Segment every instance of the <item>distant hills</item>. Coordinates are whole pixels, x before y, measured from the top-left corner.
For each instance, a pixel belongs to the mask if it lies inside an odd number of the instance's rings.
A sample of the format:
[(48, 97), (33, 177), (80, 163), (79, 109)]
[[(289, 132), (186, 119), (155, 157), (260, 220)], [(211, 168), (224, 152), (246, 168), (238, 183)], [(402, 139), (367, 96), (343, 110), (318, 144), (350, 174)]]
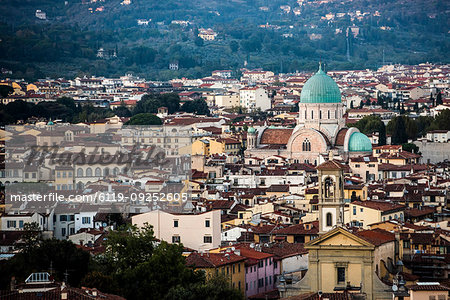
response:
[[(289, 72), (314, 69), (318, 60), (327, 61), (331, 69), (374, 68), (389, 62), (411, 64), (425, 61), (447, 63), (449, 58), (450, 3), (444, 0), (408, 0), (300, 1), (273, 0), (181, 1), (115, 0), (95, 1), (31, 0), (27, 1), (3, 0), (2, 7), (5, 13), (0, 16), (0, 67), (13, 71), (13, 77), (37, 78), (43, 76), (73, 76), (82, 74), (103, 75), (120, 75), (128, 71), (153, 79), (165, 79), (182, 76), (194, 77), (208, 75), (212, 69), (239, 69), (245, 66), (251, 68), (260, 67), (277, 72)], [(215, 33), (214, 40), (204, 40), (199, 37), (199, 29), (210, 29)], [(100, 48), (117, 55), (102, 56), (97, 54)], [(169, 70), (170, 62), (178, 62), (178, 70)]]

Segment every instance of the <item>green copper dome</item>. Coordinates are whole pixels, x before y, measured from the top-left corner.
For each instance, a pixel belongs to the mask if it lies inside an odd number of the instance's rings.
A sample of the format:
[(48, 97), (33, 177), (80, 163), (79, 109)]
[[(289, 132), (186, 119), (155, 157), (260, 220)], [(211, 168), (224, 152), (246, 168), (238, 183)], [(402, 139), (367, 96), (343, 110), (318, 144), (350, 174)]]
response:
[(372, 150), (372, 145), (370, 140), (367, 136), (362, 133), (358, 132), (354, 132), (350, 137), (349, 142), (349, 148), (348, 148), (350, 152), (371, 152)]
[(249, 127), (247, 131), (249, 133), (255, 133), (256, 131), (253, 127)]
[(300, 103), (341, 103), (341, 94), (339, 88), (334, 80), (329, 76), (322, 70), (321, 65), (319, 65), (319, 69), (317, 73), (307, 80), (301, 91)]

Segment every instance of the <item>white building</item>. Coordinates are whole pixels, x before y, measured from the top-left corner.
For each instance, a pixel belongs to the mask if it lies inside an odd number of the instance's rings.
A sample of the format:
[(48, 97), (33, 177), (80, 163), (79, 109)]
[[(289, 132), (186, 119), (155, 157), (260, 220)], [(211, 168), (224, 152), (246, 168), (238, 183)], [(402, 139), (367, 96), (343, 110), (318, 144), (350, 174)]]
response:
[(254, 111), (260, 109), (263, 111), (267, 110), (271, 108), (271, 101), (268, 95), (266, 90), (260, 87), (249, 87), (240, 89), (240, 106), (248, 109), (248, 111)]

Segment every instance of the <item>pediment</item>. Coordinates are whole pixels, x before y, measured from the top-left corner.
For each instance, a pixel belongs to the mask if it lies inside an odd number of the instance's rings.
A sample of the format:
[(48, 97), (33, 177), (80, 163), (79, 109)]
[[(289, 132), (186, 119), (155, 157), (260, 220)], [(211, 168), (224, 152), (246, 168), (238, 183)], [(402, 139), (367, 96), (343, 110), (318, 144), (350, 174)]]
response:
[(346, 230), (341, 227), (338, 227), (324, 234), (318, 238), (313, 240), (309, 242), (306, 246), (339, 246), (362, 247), (375, 247), (371, 243), (357, 236)]

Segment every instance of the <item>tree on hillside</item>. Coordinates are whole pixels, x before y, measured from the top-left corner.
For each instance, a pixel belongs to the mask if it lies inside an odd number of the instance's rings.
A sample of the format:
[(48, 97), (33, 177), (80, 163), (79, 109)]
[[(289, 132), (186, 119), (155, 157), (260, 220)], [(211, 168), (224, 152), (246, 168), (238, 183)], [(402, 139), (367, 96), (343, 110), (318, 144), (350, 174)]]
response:
[(201, 99), (191, 101), (187, 101), (182, 105), (181, 110), (185, 112), (198, 114), (199, 115), (210, 115), (210, 112), (207, 104), (205, 100)]
[(450, 130), (450, 110), (448, 109), (444, 109), (446, 110), (442, 110), (434, 119), (428, 128), (428, 130)]
[(408, 140), (408, 136), (406, 132), (406, 127), (405, 122), (403, 117), (399, 116), (394, 118), (389, 122), (391, 123), (392, 121), (392, 132), (391, 143), (394, 145), (400, 145), (406, 143)]
[(172, 289), (178, 289), (182, 288), (187, 289), (191, 286), (204, 282), (205, 278), (204, 273), (194, 271), (186, 267), (185, 263), (185, 259), (182, 255), (184, 247), (180, 244), (170, 244), (164, 241), (160, 242), (156, 241), (154, 236), (152, 227), (147, 225), (139, 229), (135, 226), (131, 225), (121, 227), (117, 230), (110, 232), (105, 243), (106, 251), (103, 256), (97, 258), (98, 262), (103, 269), (103, 274), (108, 274), (112, 276), (115, 282), (120, 284), (121, 294), (128, 299), (164, 299), (166, 294), (170, 294)]
[(132, 113), (131, 112), (122, 101), (121, 105), (113, 110), (114, 114), (120, 117), (131, 117)]
[(419, 147), (416, 145), (412, 143), (404, 143), (406, 144), (402, 144), (402, 150), (405, 151), (413, 153), (420, 154), (419, 151)]
[(5, 98), (12, 94), (14, 91), (14, 90), (11, 86), (5, 85), (0, 85), (0, 97)]
[(382, 121), (379, 125), (379, 129), (378, 131), (379, 135), (379, 139), (378, 144), (380, 146), (386, 145), (386, 127), (384, 123)]
[(147, 94), (143, 96), (141, 100), (137, 102), (137, 104), (133, 110), (133, 114), (144, 113), (157, 113), (158, 108), (163, 107), (167, 107), (169, 114), (175, 113), (175, 112), (179, 111), (180, 107), (180, 100), (178, 94), (174, 93), (167, 93), (165, 94)]
[(63, 105), (69, 109), (70, 111), (74, 113), (79, 112), (79, 107), (77, 107), (73, 98), (67, 97), (61, 97), (56, 100), (56, 102), (59, 104)]
[(65, 273), (68, 273), (68, 284), (74, 286), (78, 286), (82, 278), (87, 274), (90, 263), (90, 253), (77, 248), (71, 241), (51, 239), (49, 240), (44, 240), (29, 250), (18, 253), (12, 258), (6, 261), (0, 261), (0, 286), (4, 290), (9, 284), (13, 275), (18, 282), (24, 281), (31, 273), (46, 271), (52, 267), (53, 271), (53, 275), (57, 281), (63, 281), (66, 277)]
[(233, 40), (232, 40), (229, 45), (230, 49), (233, 53), (237, 52), (239, 49), (239, 45), (237, 41)]
[(23, 225), (23, 229), (24, 233), (21, 238), (21, 242), (19, 246), (19, 248), (23, 250), (24, 252), (28, 252), (35, 248), (41, 243), (42, 239), (42, 231), (41, 231), (38, 223), (34, 222), (30, 223), (26, 223)]
[(162, 120), (158, 117), (155, 115), (148, 113), (143, 113), (135, 115), (129, 120), (129, 121), (124, 124), (126, 125), (162, 125)]
[(443, 103), (441, 91), (440, 90), (436, 96), (436, 106), (438, 105), (442, 105)]

